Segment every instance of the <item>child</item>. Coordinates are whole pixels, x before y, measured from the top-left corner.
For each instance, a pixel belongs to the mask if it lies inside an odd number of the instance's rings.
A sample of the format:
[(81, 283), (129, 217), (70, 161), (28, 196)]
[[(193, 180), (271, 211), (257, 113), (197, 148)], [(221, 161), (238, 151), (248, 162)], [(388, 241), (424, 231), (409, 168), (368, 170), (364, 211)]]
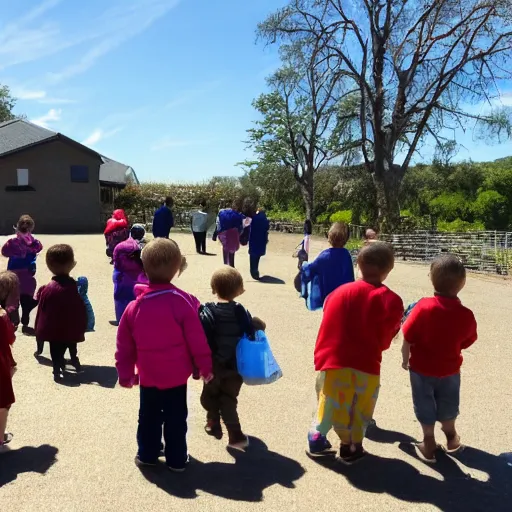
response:
[(312, 234), (313, 228), (311, 220), (307, 219), (304, 223), (304, 238), (302, 244), (302, 249), (305, 251), (306, 255), (309, 255), (310, 247), (310, 239)]
[(259, 266), (260, 258), (266, 254), (266, 247), (268, 243), (269, 222), (263, 209), (258, 209), (256, 213), (253, 215), (250, 230), (249, 245), (250, 267), (250, 272), (253, 279), (258, 280), (260, 279)]
[[(13, 358), (10, 345), (11, 346), (15, 339), (13, 325), (9, 319), (6, 311), (0, 306), (0, 452), (12, 439), (12, 434), (6, 432), (8, 414), (11, 406), (15, 401), (12, 384), (12, 378), (16, 370), (16, 364)], [(2, 272), (0, 275), (0, 300), (8, 296), (12, 289), (13, 281), (8, 272)]]
[(327, 249), (320, 253), (316, 259), (310, 263), (304, 263), (301, 268), (301, 278), (302, 297), (305, 298), (307, 308), (312, 311), (320, 309), (323, 307), (326, 297), (333, 291), (341, 285), (354, 281), (354, 270), (350, 253), (344, 247), (349, 237), (349, 229), (347, 225), (343, 223), (334, 223), (328, 233), (328, 238), (331, 248)]
[(35, 328), (39, 352), (43, 342), (48, 341), (50, 345), (50, 352), (53, 365), (53, 372), (55, 383), (60, 381), (65, 370), (65, 353), (68, 348), (71, 358), (71, 364), (77, 372), (81, 372), (81, 365), (77, 355), (77, 343), (84, 341), (87, 324), (87, 314), (85, 305), (79, 294), (76, 281), (69, 275), (76, 264), (73, 250), (69, 245), (59, 244), (49, 248), (46, 255), (46, 263), (48, 268), (54, 275), (50, 283), (40, 288), (37, 295), (39, 302)]
[(129, 237), (129, 227), (128, 220), (123, 209), (116, 209), (113, 213), (111, 218), (107, 221), (104, 233), (107, 247), (106, 249), (106, 253), (108, 257), (112, 258), (115, 247), (120, 243)]
[(319, 394), (318, 410), (313, 429), (308, 435), (310, 455), (320, 455), (332, 448), (325, 436), (332, 427), (341, 441), (339, 460), (348, 465), (364, 456), (363, 441), (366, 429), (372, 418), (379, 391), (380, 371), (382, 352), (389, 348), (392, 340), (399, 330), (404, 310), (401, 298), (382, 284), (394, 266), (394, 254), (390, 245), (383, 243), (374, 243), (363, 248), (359, 254), (358, 261), (362, 274), (362, 280), (339, 287), (327, 298), (315, 349), (315, 369), (321, 373), (318, 380)]
[(207, 422), (204, 430), (210, 435), (220, 439), (222, 435), (221, 418), (224, 422), (229, 436), (229, 447), (242, 450), (248, 446), (250, 440), (242, 431), (237, 410), (237, 401), (243, 381), (237, 370), (236, 349), (238, 343), (244, 334), (254, 336), (255, 330), (265, 329), (265, 325), (261, 320), (253, 319), (243, 306), (234, 300), (244, 292), (244, 285), (242, 276), (235, 268), (225, 267), (214, 272), (211, 281), (212, 292), (217, 296), (217, 303), (208, 303), (201, 308), (201, 318), (213, 356), (213, 380), (204, 385), (201, 397), (201, 404), (207, 412)]
[(15, 332), (19, 324), (20, 320), (18, 308), (19, 308), (19, 300), (20, 296), (19, 289), (19, 280), (16, 274), (11, 271), (0, 272), (0, 281), (1, 285), (0, 294), (0, 307), (5, 310), (13, 326)]
[(145, 235), (145, 230), (139, 225), (134, 225), (131, 231), (131, 235), (129, 239), (117, 245), (114, 251), (113, 257), (114, 265), (113, 277), (114, 287), (114, 298), (116, 319), (116, 323), (119, 324), (121, 318), (128, 304), (135, 299), (134, 288), (137, 283), (145, 283), (147, 280), (144, 274), (141, 256), (141, 243)]
[(150, 284), (140, 284), (135, 287), (136, 300), (130, 303), (121, 319), (117, 335), (117, 350), (115, 356), (120, 386), (128, 388), (140, 383), (139, 425), (137, 433), (138, 451), (135, 461), (138, 466), (156, 465), (161, 450), (162, 426), (165, 443), (165, 457), (168, 468), (175, 472), (183, 472), (188, 461), (186, 437), (187, 427), (187, 382), (195, 368), (206, 381), (212, 378), (212, 366), (211, 353), (198, 316), (199, 301), (193, 296), (175, 287), (171, 282), (185, 267), (186, 261), (175, 241), (159, 238), (148, 243), (142, 252), (142, 261)]
[(460, 438), (455, 427), (455, 422), (459, 413), (460, 391), (460, 369), (463, 361), (462, 350), (470, 347), (477, 339), (477, 326), (473, 313), (461, 304), (458, 295), (465, 285), (466, 273), (464, 266), (455, 255), (445, 254), (436, 258), (431, 265), (430, 277), (434, 288), (434, 297), (421, 299), (413, 308), (403, 327), (404, 341), (402, 350), (403, 356), (403, 369), (410, 369), (410, 377), (415, 414), (422, 427), (424, 440), (416, 446), (417, 454), (425, 461), (435, 462), (436, 441), (434, 431), (436, 421), (440, 422), (447, 439), (447, 451), (453, 453), (461, 448)]
[(192, 214), (191, 219), (191, 227), (195, 242), (196, 248), (196, 252), (199, 254), (206, 254), (206, 237), (208, 226), (208, 214), (204, 210), (206, 205), (204, 200), (200, 202), (200, 207), (197, 211)]
[(21, 316), (22, 332), (26, 334), (31, 334), (31, 330), (28, 327), (30, 320), (30, 313), (36, 306), (38, 302), (33, 298), (37, 284), (35, 279), (37, 254), (43, 249), (42, 244), (36, 239), (32, 235), (35, 225), (34, 220), (28, 215), (22, 215), (17, 222), (16, 231), (16, 237), (8, 240), (2, 248), (2, 255), (9, 258), (7, 269), (12, 271), (18, 276), (19, 282), (20, 301), (22, 314)]
[(88, 297), (88, 278), (83, 276), (77, 278), (77, 285), (79, 294), (83, 301), (86, 308), (87, 316), (87, 323), (86, 332), (93, 332), (95, 328), (95, 315), (93, 310), (92, 305)]

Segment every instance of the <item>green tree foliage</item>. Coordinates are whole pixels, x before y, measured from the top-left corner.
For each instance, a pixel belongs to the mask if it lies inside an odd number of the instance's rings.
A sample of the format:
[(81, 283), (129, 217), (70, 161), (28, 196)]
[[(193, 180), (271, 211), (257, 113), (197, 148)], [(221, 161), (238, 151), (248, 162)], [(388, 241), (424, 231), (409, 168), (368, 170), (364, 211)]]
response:
[(259, 33), (267, 42), (285, 45), (301, 45), (302, 51), (317, 52), (335, 75), (339, 76), (347, 88), (355, 90), (359, 99), (358, 130), (366, 170), (372, 178), (377, 201), (379, 222), (392, 228), (398, 224), (400, 207), (399, 191), (412, 159), (427, 137), (433, 138), (448, 156), (453, 150), (453, 143), (442, 134), (462, 127), (474, 128), (479, 135), (494, 138), (510, 135), (510, 112), (504, 108), (485, 111), (471, 107), (483, 102), (491, 105), (499, 95), (499, 82), (512, 77), (509, 59), (512, 44), (510, 0), (353, 0), (290, 0), (288, 4), (275, 12), (259, 25)]
[(0, 122), (3, 122), (15, 119), (16, 116), (13, 114), (13, 110), (16, 103), (16, 99), (11, 95), (10, 90), (7, 86), (0, 85)]

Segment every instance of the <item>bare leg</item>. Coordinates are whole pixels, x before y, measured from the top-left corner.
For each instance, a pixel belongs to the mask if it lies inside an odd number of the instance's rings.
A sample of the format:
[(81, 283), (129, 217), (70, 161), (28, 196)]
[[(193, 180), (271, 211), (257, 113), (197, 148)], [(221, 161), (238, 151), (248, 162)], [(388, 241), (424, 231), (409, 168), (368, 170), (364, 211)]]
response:
[(455, 426), (455, 419), (441, 422), (443, 431), (446, 437), (447, 441), (447, 447), (449, 451), (458, 450), (461, 446), (461, 441), (460, 437), (457, 432)]
[(8, 414), (9, 413), (9, 409), (0, 409), (0, 443), (3, 443), (6, 431)]
[(419, 443), (418, 448), (424, 457), (429, 460), (434, 458), (435, 452), (437, 447), (435, 437), (435, 425), (426, 425), (422, 424), (424, 438), (422, 443)]

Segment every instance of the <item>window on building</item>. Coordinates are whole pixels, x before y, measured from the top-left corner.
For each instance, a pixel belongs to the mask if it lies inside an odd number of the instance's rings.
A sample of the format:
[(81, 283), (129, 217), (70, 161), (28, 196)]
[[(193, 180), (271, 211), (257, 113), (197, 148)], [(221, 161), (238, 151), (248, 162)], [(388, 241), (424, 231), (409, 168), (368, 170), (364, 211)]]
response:
[(21, 187), (25, 187), (29, 185), (29, 170), (27, 169), (17, 169), (17, 186)]
[(70, 168), (71, 182), (78, 183), (89, 183), (89, 168), (86, 166), (76, 165), (72, 165)]

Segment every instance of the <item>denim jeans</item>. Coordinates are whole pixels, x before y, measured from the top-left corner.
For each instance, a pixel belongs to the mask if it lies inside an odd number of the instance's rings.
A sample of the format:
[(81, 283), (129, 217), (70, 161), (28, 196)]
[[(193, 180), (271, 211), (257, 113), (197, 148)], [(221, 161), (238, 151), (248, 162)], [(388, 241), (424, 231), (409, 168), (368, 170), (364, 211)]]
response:
[(176, 387), (162, 390), (157, 388), (140, 386), (140, 398), (139, 423), (137, 432), (138, 456), (142, 462), (153, 463), (157, 461), (161, 449), (162, 427), (165, 444), (165, 456), (167, 465), (177, 469), (184, 468), (187, 460), (187, 444), (186, 440), (188, 411), (187, 406), (187, 384)]

